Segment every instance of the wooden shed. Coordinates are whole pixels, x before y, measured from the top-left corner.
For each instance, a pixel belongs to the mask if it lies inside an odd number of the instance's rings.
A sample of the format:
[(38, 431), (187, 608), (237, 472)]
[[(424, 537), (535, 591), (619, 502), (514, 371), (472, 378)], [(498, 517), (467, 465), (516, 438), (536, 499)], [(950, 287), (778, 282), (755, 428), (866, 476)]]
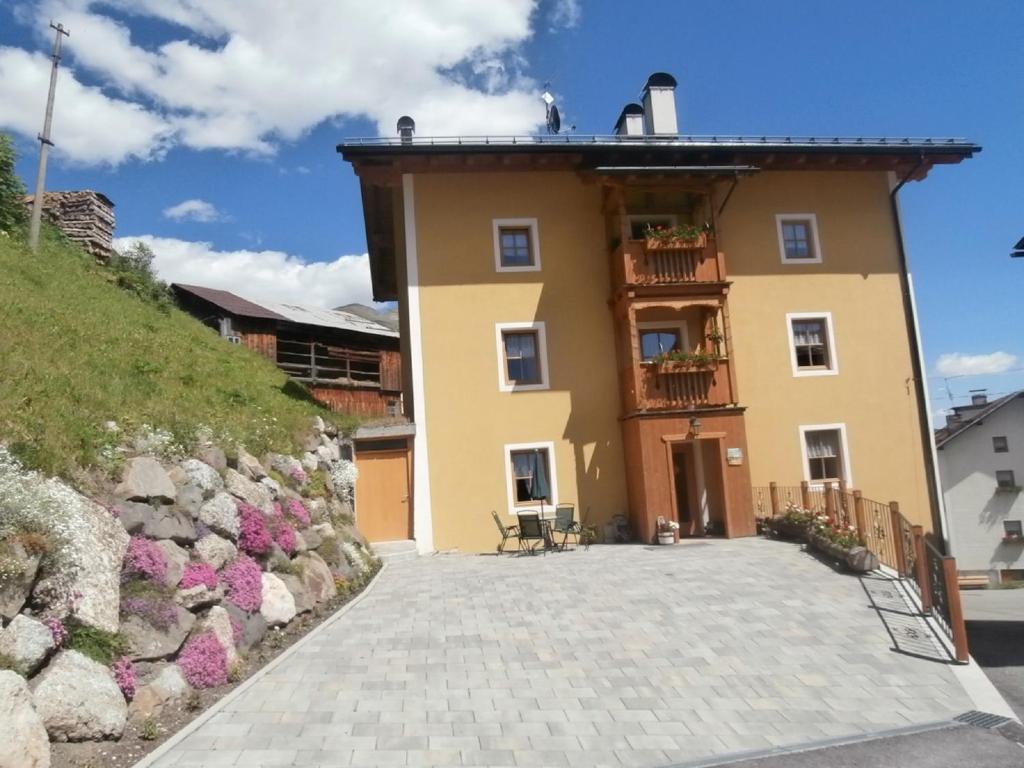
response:
[(316, 399), (332, 410), (368, 417), (397, 416), (401, 414), (402, 381), (398, 330), (347, 311), (274, 303), (255, 303), (228, 291), (176, 283), (172, 287), (180, 307), (216, 331), (227, 341), (247, 346), (272, 361), (295, 380), (304, 384)]

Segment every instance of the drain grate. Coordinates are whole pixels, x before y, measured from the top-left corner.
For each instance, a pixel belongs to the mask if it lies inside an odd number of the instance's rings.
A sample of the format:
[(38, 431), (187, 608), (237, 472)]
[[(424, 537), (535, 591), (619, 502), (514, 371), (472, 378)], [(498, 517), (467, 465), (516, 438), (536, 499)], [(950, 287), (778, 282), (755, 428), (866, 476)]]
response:
[(954, 718), (955, 721), (985, 729), (991, 729), (996, 728), (1005, 724), (1011, 722), (1010, 718), (975, 710), (971, 710), (960, 715)]

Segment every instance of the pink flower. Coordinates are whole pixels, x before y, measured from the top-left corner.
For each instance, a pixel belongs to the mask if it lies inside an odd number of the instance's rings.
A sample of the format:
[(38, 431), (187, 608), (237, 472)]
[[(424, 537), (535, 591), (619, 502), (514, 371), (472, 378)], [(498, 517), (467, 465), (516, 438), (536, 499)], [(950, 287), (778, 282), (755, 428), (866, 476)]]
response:
[(126, 581), (134, 577), (139, 577), (159, 582), (165, 582), (167, 566), (163, 553), (155, 541), (139, 536), (132, 536), (122, 564), (122, 580)]
[(68, 632), (60, 618), (52, 617), (44, 620), (43, 623), (50, 630), (54, 644), (57, 648), (61, 647), (67, 639)]
[(287, 503), (287, 514), (298, 524), (300, 528), (307, 528), (311, 523), (311, 519), (309, 514), (300, 500), (294, 499), (289, 499)]
[(227, 587), (227, 599), (244, 611), (251, 613), (259, 610), (262, 603), (262, 575), (259, 565), (249, 557), (242, 554), (222, 571), (221, 575)]
[(240, 647), (244, 638), (244, 627), (238, 620), (231, 616), (230, 620), (232, 631), (232, 636), (233, 642), (236, 647)]
[(282, 520), (275, 525), (274, 534), (274, 540), (283, 551), (290, 555), (296, 550), (296, 537), (294, 529), (286, 521)]
[(187, 682), (193, 687), (198, 689), (216, 687), (228, 682), (227, 652), (213, 632), (208, 632), (192, 638), (184, 646), (177, 661)]
[(212, 591), (216, 589), (218, 585), (218, 578), (216, 572), (212, 566), (206, 563), (196, 562), (192, 562), (186, 565), (183, 575), (179, 583), (180, 589), (188, 589), (200, 585), (204, 585), (208, 589)]
[(262, 514), (258, 509), (244, 502), (238, 502), (238, 508), (240, 523), (240, 532), (238, 540), (239, 547), (242, 551), (252, 555), (263, 554), (270, 550), (272, 543), (272, 537)]
[(132, 663), (128, 657), (123, 657), (114, 663), (112, 669), (117, 683), (124, 696), (127, 700), (131, 700), (135, 696), (137, 685), (137, 677), (135, 669)]
[(293, 467), (289, 473), (290, 478), (298, 484), (301, 485), (305, 484), (309, 477), (302, 467)]

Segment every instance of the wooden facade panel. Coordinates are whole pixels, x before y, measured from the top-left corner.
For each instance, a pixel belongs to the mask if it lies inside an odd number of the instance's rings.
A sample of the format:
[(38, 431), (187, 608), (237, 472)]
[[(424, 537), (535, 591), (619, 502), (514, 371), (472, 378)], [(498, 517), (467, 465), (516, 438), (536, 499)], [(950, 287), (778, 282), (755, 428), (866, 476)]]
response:
[(276, 335), (272, 332), (268, 333), (258, 332), (242, 332), (241, 335), (243, 345), (265, 357), (276, 364), (277, 347), (277, 343)]
[(401, 355), (399, 351), (395, 350), (381, 350), (380, 355), (380, 378), (381, 388), (386, 391), (394, 392), (398, 392), (402, 391)]
[(391, 393), (385, 393), (375, 389), (349, 389), (318, 387), (310, 387), (311, 394), (321, 403), (332, 411), (348, 413), (356, 416), (369, 417), (388, 416), (387, 407), (390, 403), (398, 403), (399, 399), (397, 394)]

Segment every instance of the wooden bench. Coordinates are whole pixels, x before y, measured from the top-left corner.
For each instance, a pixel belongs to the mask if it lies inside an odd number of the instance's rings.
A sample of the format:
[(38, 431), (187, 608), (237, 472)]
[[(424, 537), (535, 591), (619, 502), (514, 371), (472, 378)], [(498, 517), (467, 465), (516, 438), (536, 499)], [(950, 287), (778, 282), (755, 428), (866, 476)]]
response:
[(958, 585), (962, 589), (982, 589), (990, 586), (990, 578), (986, 575), (958, 575)]

